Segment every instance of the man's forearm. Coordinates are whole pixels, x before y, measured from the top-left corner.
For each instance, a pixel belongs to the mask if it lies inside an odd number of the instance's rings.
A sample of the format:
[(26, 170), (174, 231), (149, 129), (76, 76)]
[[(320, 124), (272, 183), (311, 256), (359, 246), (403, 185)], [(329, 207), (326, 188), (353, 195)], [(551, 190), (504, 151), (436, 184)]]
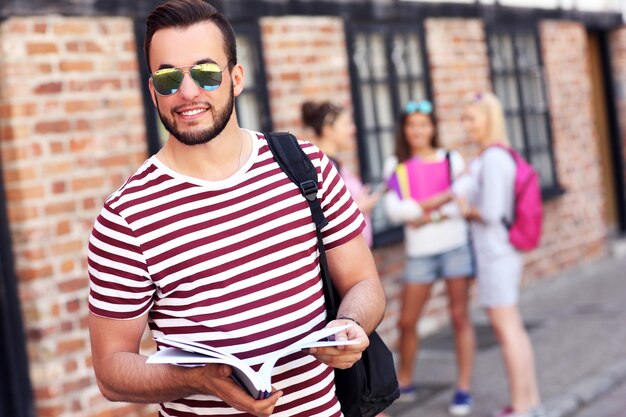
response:
[(370, 279), (361, 281), (348, 291), (344, 296), (339, 307), (337, 317), (348, 317), (357, 321), (366, 332), (368, 334), (374, 331), (383, 318), (386, 302), (384, 291), (380, 281), (377, 277)]
[(111, 355), (101, 363), (96, 372), (99, 387), (106, 398), (112, 401), (119, 401), (143, 403), (156, 403), (165, 402), (181, 398), (197, 393), (191, 383), (194, 379), (192, 375), (196, 368), (182, 367), (173, 365), (145, 364), (146, 357), (141, 355), (127, 352), (119, 352)]

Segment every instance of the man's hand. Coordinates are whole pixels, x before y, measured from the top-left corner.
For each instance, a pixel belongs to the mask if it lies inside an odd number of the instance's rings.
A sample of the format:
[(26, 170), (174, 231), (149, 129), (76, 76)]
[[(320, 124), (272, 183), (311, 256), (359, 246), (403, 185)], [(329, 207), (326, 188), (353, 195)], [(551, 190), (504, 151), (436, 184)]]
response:
[(331, 327), (349, 324), (353, 325), (344, 331), (335, 334), (335, 340), (359, 340), (358, 344), (345, 345), (333, 347), (315, 348), (308, 349), (308, 352), (313, 355), (322, 362), (334, 368), (346, 369), (350, 367), (361, 358), (363, 352), (369, 345), (369, 339), (365, 331), (356, 323), (350, 320), (343, 319), (339, 319), (330, 322), (326, 327)]
[(204, 391), (212, 394), (218, 397), (235, 409), (241, 411), (260, 417), (269, 417), (273, 412), (275, 406), (278, 400), (282, 395), (283, 391), (273, 391), (271, 395), (267, 399), (257, 400), (250, 396), (251, 395), (231, 379), (232, 368), (227, 365), (206, 364), (205, 366), (194, 368), (198, 373), (193, 378), (201, 384), (199, 391)]

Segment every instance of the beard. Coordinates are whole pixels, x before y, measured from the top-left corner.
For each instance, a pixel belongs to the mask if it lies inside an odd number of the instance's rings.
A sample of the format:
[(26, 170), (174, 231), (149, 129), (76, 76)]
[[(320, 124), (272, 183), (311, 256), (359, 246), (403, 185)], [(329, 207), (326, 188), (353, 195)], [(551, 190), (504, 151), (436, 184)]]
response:
[(180, 130), (173, 118), (169, 119), (162, 113), (158, 103), (158, 97), (156, 101), (156, 105), (159, 117), (166, 130), (180, 142), (189, 146), (193, 146), (208, 143), (222, 132), (228, 123), (232, 114), (234, 106), (234, 92), (231, 87), (228, 102), (221, 108), (217, 108), (204, 102), (199, 103), (209, 107), (207, 111), (211, 112), (214, 121), (213, 125), (199, 131), (193, 132), (185, 132)]

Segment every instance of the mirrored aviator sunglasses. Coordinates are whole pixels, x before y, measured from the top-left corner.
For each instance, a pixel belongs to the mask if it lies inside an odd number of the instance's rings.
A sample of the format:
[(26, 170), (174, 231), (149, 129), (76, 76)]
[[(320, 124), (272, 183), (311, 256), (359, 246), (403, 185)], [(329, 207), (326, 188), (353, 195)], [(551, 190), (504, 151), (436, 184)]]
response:
[(405, 114), (409, 114), (417, 112), (425, 114), (431, 114), (433, 110), (433, 106), (431, 102), (427, 100), (423, 100), (419, 101), (409, 101), (405, 106)]
[(162, 96), (167, 96), (175, 94), (179, 89), (184, 78), (184, 69), (188, 69), (190, 76), (196, 85), (206, 91), (211, 91), (217, 89), (220, 85), (222, 81), (222, 73), (228, 64), (223, 69), (214, 63), (204, 63), (186, 67), (179, 67), (165, 68), (155, 71), (151, 77), (154, 88), (157, 93)]

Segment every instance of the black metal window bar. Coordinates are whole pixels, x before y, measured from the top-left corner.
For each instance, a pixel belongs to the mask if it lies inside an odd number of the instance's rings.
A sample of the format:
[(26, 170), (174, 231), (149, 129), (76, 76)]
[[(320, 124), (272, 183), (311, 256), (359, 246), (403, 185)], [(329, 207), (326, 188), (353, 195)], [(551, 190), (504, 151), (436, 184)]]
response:
[(494, 91), (502, 101), (506, 115), (507, 131), (511, 144), (527, 158), (539, 172), (544, 196), (556, 195), (561, 193), (555, 166), (550, 125), (549, 109), (546, 97), (544, 74), (539, 51), (539, 43), (537, 33), (531, 30), (516, 32), (493, 31), (488, 37)]
[[(395, 153), (395, 137), (400, 111), (409, 100), (417, 100), (430, 98), (421, 25), (404, 26), (400, 25), (392, 27), (385, 25), (355, 25), (347, 29), (347, 33), (355, 119), (357, 125), (361, 176), (364, 182), (375, 184), (385, 181), (383, 169), (386, 159)], [(372, 213), (372, 220), (376, 246), (400, 239), (401, 231), (389, 223), (380, 204)]]

